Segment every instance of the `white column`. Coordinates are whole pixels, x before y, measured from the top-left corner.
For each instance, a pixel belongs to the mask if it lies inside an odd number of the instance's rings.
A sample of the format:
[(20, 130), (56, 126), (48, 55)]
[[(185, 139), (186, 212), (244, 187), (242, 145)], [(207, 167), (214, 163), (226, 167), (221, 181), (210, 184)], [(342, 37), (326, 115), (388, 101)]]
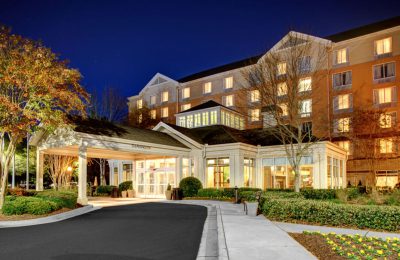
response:
[(108, 160), (109, 168), (109, 185), (113, 185), (113, 160)]
[(36, 158), (36, 190), (38, 191), (42, 191), (43, 189), (43, 181), (44, 163), (44, 155), (38, 148), (36, 152), (37, 153)]
[(179, 156), (174, 159), (176, 160), (175, 167), (175, 173), (176, 187), (180, 186), (179, 185), (180, 180), (182, 179), (182, 156)]
[(263, 189), (265, 184), (263, 182), (264, 179), (262, 165), (262, 158), (257, 156), (255, 160), (255, 180), (256, 178), (255, 186), (259, 188)]
[(81, 144), (79, 147), (78, 157), (78, 162), (79, 166), (78, 171), (78, 196), (77, 203), (81, 204), (82, 205), (86, 205), (88, 204), (87, 193), (87, 148), (85, 144)]

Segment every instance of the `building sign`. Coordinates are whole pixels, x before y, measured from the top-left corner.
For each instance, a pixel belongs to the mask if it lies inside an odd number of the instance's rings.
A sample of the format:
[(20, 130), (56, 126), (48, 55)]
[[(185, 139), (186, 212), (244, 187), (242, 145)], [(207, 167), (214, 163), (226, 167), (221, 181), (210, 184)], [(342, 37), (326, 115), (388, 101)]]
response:
[(149, 146), (140, 145), (136, 144), (132, 144), (132, 148), (137, 149), (144, 150), (148, 150), (152, 148)]

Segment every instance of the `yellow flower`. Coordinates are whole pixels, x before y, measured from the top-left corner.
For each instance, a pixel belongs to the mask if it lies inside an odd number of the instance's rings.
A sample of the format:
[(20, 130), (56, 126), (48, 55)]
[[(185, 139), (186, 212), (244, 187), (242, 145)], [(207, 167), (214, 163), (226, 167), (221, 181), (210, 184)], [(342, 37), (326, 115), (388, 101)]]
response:
[(363, 241), (361, 237), (360, 239), (359, 237), (358, 242), (362, 242)]
[(384, 251), (380, 250), (375, 251), (380, 255), (384, 254), (383, 253), (383, 252)]
[(360, 253), (363, 254), (366, 252), (364, 250), (360, 250)]

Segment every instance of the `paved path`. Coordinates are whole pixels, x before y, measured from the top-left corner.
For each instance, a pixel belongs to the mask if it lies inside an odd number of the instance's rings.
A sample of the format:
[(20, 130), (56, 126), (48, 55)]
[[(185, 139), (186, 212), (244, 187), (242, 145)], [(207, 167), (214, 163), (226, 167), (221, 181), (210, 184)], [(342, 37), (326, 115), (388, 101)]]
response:
[(227, 255), (220, 252), (219, 259), (242, 260), (262, 260), (271, 259), (275, 260), (284, 259), (294, 259), (298, 260), (307, 259), (316, 259), (313, 255), (272, 222), (268, 220), (261, 215), (257, 217), (245, 216), (243, 209), (243, 205), (238, 205), (227, 202), (209, 201), (182, 201), (173, 203), (180, 203), (215, 206), (217, 210), (217, 214), (220, 219), (218, 230), (223, 232), (222, 238), (225, 245), (221, 244), (221, 239), (218, 246), (226, 246)]
[(118, 260), (179, 259), (187, 260), (196, 259), (203, 230), (203, 224), (207, 215), (207, 208), (191, 205), (179, 205), (160, 203), (144, 203), (134, 205), (118, 206), (105, 208), (80, 216), (56, 223), (18, 228), (0, 229), (0, 258), (9, 260), (18, 259), (51, 259), (58, 260), (71, 259), (75, 260), (108, 259)]
[(322, 226), (308, 225), (290, 223), (278, 222), (274, 222), (274, 225), (275, 224), (282, 229), (287, 232), (297, 233), (301, 233), (304, 231), (319, 231), (323, 233), (336, 232), (334, 233), (341, 234), (358, 234), (364, 236), (377, 237), (384, 238), (391, 237), (395, 237), (400, 238), (400, 233), (379, 232), (364, 230), (353, 229), (339, 228)]

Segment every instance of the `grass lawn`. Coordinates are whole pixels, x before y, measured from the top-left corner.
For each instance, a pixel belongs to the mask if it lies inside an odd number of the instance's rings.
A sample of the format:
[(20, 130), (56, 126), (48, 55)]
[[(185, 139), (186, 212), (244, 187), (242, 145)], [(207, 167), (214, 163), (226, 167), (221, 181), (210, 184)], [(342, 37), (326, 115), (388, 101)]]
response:
[(357, 235), (340, 235), (333, 233), (326, 234), (317, 232), (308, 232), (306, 231), (301, 234), (290, 233), (290, 235), (318, 258), (323, 260), (334, 259), (388, 259), (388, 260), (395, 259), (400, 259), (400, 240), (397, 238), (390, 238), (384, 239), (372, 237), (364, 237)]

